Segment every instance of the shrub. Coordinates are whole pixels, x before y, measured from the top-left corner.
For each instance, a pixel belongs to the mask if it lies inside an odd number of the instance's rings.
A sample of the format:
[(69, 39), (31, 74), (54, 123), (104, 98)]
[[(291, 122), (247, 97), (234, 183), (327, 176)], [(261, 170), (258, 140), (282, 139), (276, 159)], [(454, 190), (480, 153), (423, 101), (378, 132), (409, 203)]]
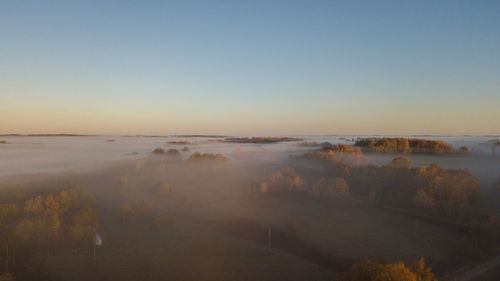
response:
[(156, 154), (160, 155), (165, 153), (164, 149), (159, 148), (155, 148), (157, 149), (154, 149), (152, 153), (155, 154)]
[(391, 162), (389, 165), (389, 166), (399, 168), (411, 168), (413, 167), (413, 163), (407, 158), (403, 157), (395, 157)]
[(179, 150), (175, 149), (170, 149), (165, 153), (167, 156), (176, 157), (180, 156), (180, 154)]
[(467, 146), (462, 146), (459, 148), (459, 152), (463, 154), (465, 154), (469, 153), (469, 150)]
[(162, 181), (164, 182), (159, 183), (155, 190), (156, 194), (158, 195), (165, 196), (170, 194), (171, 190), (171, 188), (168, 182), (166, 181)]

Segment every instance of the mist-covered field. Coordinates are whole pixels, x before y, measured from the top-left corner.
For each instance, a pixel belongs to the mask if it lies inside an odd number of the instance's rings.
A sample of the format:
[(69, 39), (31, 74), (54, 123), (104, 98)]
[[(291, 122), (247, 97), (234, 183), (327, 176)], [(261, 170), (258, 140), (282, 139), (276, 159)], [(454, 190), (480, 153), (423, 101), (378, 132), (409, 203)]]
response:
[[(211, 153), (222, 153), (230, 157), (238, 147), (254, 158), (258, 155), (262, 160), (274, 161), (278, 157), (286, 157), (290, 154), (295, 154), (307, 151), (308, 147), (297, 145), (297, 142), (287, 143), (278, 143), (271, 145), (261, 145), (223, 142), (224, 136), (208, 137), (174, 136), (26, 136), (1, 136), (0, 140), (5, 141), (0, 147), (0, 177), (7, 177), (16, 175), (66, 171), (77, 171), (83, 169), (93, 169), (110, 166), (121, 160), (140, 159), (149, 155), (154, 148), (158, 147), (166, 149), (181, 149), (187, 145), (192, 151)], [(487, 185), (494, 182), (500, 172), (500, 147), (497, 143), (500, 136), (414, 136), (422, 138), (443, 140), (457, 148), (461, 146), (467, 146), (471, 152), (465, 156), (446, 157), (431, 155), (406, 155), (417, 165), (427, 165), (431, 163), (436, 163), (446, 168), (461, 169), (469, 169), (478, 177), (482, 184)], [(306, 142), (313, 142), (320, 143), (324, 142), (353, 144), (356, 139), (362, 137), (378, 137), (372, 136), (340, 135), (342, 136), (293, 136), (301, 138)], [(374, 154), (365, 156), (370, 163), (381, 165), (389, 163), (395, 155), (392, 154)], [(186, 142), (186, 145), (179, 144), (168, 144), (174, 142)], [(183, 154), (187, 157), (191, 154)]]
[[(5, 269), (19, 280), (331, 280), (352, 280), (363, 260), (370, 259), (389, 268), (403, 266), (416, 276), (421, 273), (413, 263), (421, 261), (420, 270), (431, 270), (436, 277), (451, 280), (473, 266), (497, 255), (497, 218), (500, 213), (494, 202), (500, 198), (496, 181), (500, 173), (500, 155), (495, 150), (494, 137), (424, 137), (430, 140), (442, 140), (452, 145), (455, 150), (462, 146), (468, 147), (468, 153), (372, 153), (355, 145), (360, 136), (290, 136), (290, 140), (264, 143), (267, 139), (230, 139), (220, 136), (4, 136), (0, 145), (0, 222), (3, 228), (1, 246), (5, 251)], [(95, 242), (97, 234), (102, 244)]]

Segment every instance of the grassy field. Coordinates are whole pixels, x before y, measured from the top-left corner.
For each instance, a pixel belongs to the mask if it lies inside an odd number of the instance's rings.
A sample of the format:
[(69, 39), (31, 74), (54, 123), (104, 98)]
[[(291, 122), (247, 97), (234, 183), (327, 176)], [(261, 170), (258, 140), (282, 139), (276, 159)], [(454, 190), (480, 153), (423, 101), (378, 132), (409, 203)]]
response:
[(266, 249), (247, 241), (218, 233), (203, 227), (180, 221), (171, 228), (159, 231), (153, 229), (147, 224), (135, 224), (124, 227), (120, 226), (119, 219), (113, 213), (100, 210), (101, 226), (101, 232), (104, 238), (102, 247), (97, 247), (97, 267), (94, 271), (89, 265), (88, 251), (62, 253), (53, 259), (53, 271), (57, 272), (56, 279), (63, 280), (76, 280), (74, 276), (81, 276), (81, 280), (240, 280), (331, 280), (338, 274), (332, 271), (303, 260), (297, 257), (277, 251), (267, 254)]
[[(95, 210), (99, 218), (99, 233), (103, 235), (103, 246), (97, 248), (97, 267), (94, 271), (89, 265), (89, 249), (57, 252), (47, 263), (56, 280), (296, 280), (332, 280), (341, 272), (314, 263), (300, 254), (274, 249), (269, 256), (264, 246), (255, 241), (238, 238), (213, 226), (238, 217), (253, 220), (265, 227), (280, 228), (291, 222), (295, 223), (301, 240), (330, 254), (352, 260), (371, 257), (389, 261), (401, 260), (410, 263), (423, 256), (434, 264), (446, 259), (448, 254), (459, 245), (463, 237), (453, 230), (381, 209), (374, 205), (350, 199), (321, 199), (304, 196), (276, 196), (265, 194), (249, 194), (248, 189), (265, 179), (270, 172), (279, 168), (279, 164), (238, 166), (234, 164), (216, 170), (187, 167), (184, 162), (163, 160), (152, 158), (143, 162), (130, 162), (101, 172), (72, 174), (55, 181), (44, 181), (42, 185), (47, 187), (74, 184), (90, 191), (96, 198)], [(171, 228), (160, 230), (152, 229), (150, 220), (139, 220), (130, 225), (122, 226), (118, 212), (119, 206), (124, 203), (137, 204), (141, 202), (151, 204), (155, 216), (169, 214), (177, 216), (178, 222)], [(168, 181), (172, 191), (166, 196), (155, 194), (155, 189), (161, 181)], [(27, 185), (38, 186), (42, 183), (35, 180)]]

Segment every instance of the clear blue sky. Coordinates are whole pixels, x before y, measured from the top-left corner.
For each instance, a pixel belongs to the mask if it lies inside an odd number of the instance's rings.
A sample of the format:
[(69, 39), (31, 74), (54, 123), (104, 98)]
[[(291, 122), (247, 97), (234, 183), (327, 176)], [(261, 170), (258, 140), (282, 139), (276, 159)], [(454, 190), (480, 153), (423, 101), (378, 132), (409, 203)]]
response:
[(269, 134), (374, 134), (500, 134), (500, 1), (144, 1), (36, 1), (0, 0), (0, 133), (51, 133), (156, 134), (179, 133)]

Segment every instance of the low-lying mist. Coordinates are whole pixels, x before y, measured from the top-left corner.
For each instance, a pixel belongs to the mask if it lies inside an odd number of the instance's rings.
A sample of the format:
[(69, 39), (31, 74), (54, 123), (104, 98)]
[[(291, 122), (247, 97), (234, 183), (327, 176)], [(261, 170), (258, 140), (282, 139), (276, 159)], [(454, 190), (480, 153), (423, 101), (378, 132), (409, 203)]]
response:
[[(421, 260), (439, 277), (453, 277), (463, 265), (485, 260), (496, 253), (494, 245), (499, 237), (497, 216), (500, 211), (495, 205), (500, 196), (496, 181), (500, 173), (500, 154), (472, 149), (485, 146), (483, 138), (457, 140), (457, 144), (470, 146), (469, 153), (435, 154), (372, 153), (355, 146), (356, 136), (301, 137), (297, 139), (275, 138), (269, 143), (265, 138), (230, 141), (224, 137), (157, 137), (89, 136), (67, 137), (2, 137), (5, 142), (0, 148), (0, 223), (3, 230), (0, 248), (6, 249), (6, 270), (19, 280), (141, 280), (182, 280), (307, 280), (347, 280), (357, 268), (369, 265), (356, 262), (367, 258), (387, 267), (408, 267), (409, 274), (421, 274), (412, 264)], [(95, 245), (96, 233), (103, 245)]]

